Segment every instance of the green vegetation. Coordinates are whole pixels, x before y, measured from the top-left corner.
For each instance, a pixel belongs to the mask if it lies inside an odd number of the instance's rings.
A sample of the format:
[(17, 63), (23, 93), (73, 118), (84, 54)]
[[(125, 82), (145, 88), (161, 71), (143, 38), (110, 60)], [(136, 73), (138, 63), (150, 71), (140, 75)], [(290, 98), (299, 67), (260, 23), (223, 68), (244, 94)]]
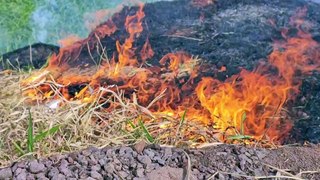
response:
[(0, 30), (1, 31), (0, 36), (0, 53), (12, 50), (25, 45), (32, 41), (32, 29), (29, 24), (30, 16), (36, 7), (34, 2), (30, 0), (18, 0), (20, 1), (12, 0), (0, 0)]
[(249, 135), (246, 135), (244, 131), (244, 125), (246, 118), (246, 114), (245, 112), (242, 114), (240, 128), (240, 132), (237, 132), (237, 134), (230, 136), (227, 138), (230, 140), (242, 141), (243, 140), (249, 139), (253, 138)]
[(20, 155), (24, 155), (29, 153), (33, 153), (35, 144), (36, 143), (41, 141), (48, 137), (48, 136), (53, 135), (59, 130), (60, 126), (58, 125), (51, 128), (45, 131), (40, 132), (36, 135), (34, 135), (34, 126), (32, 116), (30, 110), (28, 110), (29, 115), (28, 118), (28, 123), (27, 136), (26, 151), (24, 150), (21, 144), (23, 142), (13, 142), (16, 149), (20, 154)]
[(153, 143), (155, 142), (154, 138), (152, 136), (141, 119), (138, 120), (138, 125), (136, 125), (131, 121), (129, 119), (128, 123), (131, 127), (133, 129), (133, 133), (132, 136), (133, 136), (135, 140), (140, 139), (142, 138), (147, 140), (148, 142)]

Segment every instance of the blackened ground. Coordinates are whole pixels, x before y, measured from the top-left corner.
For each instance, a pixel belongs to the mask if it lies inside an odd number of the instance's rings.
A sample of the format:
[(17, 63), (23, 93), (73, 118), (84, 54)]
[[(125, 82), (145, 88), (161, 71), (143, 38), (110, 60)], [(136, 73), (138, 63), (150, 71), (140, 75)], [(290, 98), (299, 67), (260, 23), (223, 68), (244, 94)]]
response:
[[(213, 4), (206, 7), (200, 8), (193, 7), (189, 0), (179, 0), (170, 2), (158, 2), (145, 5), (144, 10), (146, 16), (143, 22), (144, 32), (137, 39), (135, 46), (138, 47), (137, 54), (148, 36), (155, 55), (149, 62), (156, 65), (160, 58), (167, 53), (179, 51), (184, 51), (201, 58), (204, 64), (211, 70), (203, 74), (218, 77), (221, 81), (238, 72), (241, 68), (252, 69), (259, 61), (263, 61), (272, 50), (272, 44), (274, 39), (281, 39), (281, 29), (285, 27), (290, 28), (289, 21), (290, 17), (300, 8), (307, 7), (307, 14), (305, 19), (314, 25), (310, 30), (315, 40), (320, 41), (320, 4), (305, 0), (218, 0)], [(292, 109), (293, 119), (296, 125), (292, 132), (292, 136), (289, 142), (297, 142), (310, 141), (316, 143), (320, 142), (320, 97), (319, 88), (320, 76), (317, 74), (304, 80), (303, 86), (301, 88), (301, 94)], [(116, 50), (115, 41), (119, 39), (122, 44), (127, 35), (124, 25), (125, 19), (127, 15), (135, 14), (137, 7), (126, 8), (112, 17), (118, 28), (118, 30), (112, 36), (101, 40), (102, 44), (107, 47), (106, 51), (110, 58)], [(92, 62), (92, 57), (96, 58), (97, 62), (101, 56), (93, 49), (89, 54), (85, 43), (78, 59), (69, 62)], [(22, 62), (29, 58), (28, 49), (21, 49), (20, 60)], [(226, 65), (227, 71), (221, 73), (217, 70)], [(43, 52), (53, 52), (51, 47), (47, 47)], [(16, 57), (20, 51), (15, 51), (11, 57)], [(39, 58), (38, 64), (45, 62), (44, 58)], [(88, 38), (95, 38), (94, 32)], [(270, 25), (272, 20), (276, 26)]]
[[(265, 177), (265, 179), (277, 179), (273, 176), (279, 177), (284, 176), (293, 178), (320, 179), (320, 155), (319, 146), (299, 147), (284, 147), (273, 150), (246, 148), (246, 147), (230, 145), (218, 145), (207, 148), (186, 150), (175, 148), (162, 147), (155, 145), (150, 145), (144, 148), (141, 144), (133, 147), (118, 147), (98, 149), (94, 148), (89, 148), (80, 152), (75, 152), (71, 154), (54, 156), (38, 160), (32, 160), (15, 163), (6, 168), (0, 169), (0, 179), (64, 179), (150, 179), (177, 180), (186, 179), (189, 171), (189, 180), (202, 179), (252, 179)], [(309, 171), (305, 173), (300, 173), (304, 171)]]
[(299, 114), (300, 119), (297, 119), (294, 128), (291, 133), (294, 140), (303, 141), (309, 141), (315, 143), (320, 143), (320, 110), (319, 112), (320, 106), (320, 74), (315, 74), (315, 75), (304, 80), (303, 84), (301, 88), (301, 93), (298, 99), (300, 99), (296, 103), (297, 111)]
[(46, 62), (49, 56), (59, 51), (59, 47), (40, 43), (37, 43), (30, 46), (27, 46), (8, 53), (4, 54), (0, 57), (0, 70), (7, 69), (21, 69), (30, 68), (32, 67), (37, 69), (42, 67)]

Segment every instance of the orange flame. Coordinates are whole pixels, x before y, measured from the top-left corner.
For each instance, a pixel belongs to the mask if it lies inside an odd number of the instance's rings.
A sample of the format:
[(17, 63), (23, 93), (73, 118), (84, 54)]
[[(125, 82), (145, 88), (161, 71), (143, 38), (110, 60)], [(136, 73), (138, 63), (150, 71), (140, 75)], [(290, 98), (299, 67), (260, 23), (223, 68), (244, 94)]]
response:
[(121, 46), (119, 41), (116, 42), (117, 50), (119, 54), (119, 60), (118, 58), (119, 65), (120, 67), (137, 65), (138, 61), (137, 60), (134, 56), (135, 55), (133, 47), (133, 43), (137, 35), (138, 36), (143, 30), (142, 23), (142, 19), (143, 19), (145, 15), (143, 11), (143, 5), (140, 5), (140, 7), (138, 11), (135, 15), (129, 16), (126, 18), (125, 25), (126, 29), (129, 34), (129, 36), (125, 41), (123, 45), (122, 44)]
[[(233, 76), (224, 83), (211, 78), (203, 78), (198, 85), (196, 90), (201, 104), (211, 113), (211, 118), (216, 124), (217, 128), (226, 130), (231, 127), (235, 127), (238, 132), (243, 122), (245, 133), (260, 138), (265, 135), (276, 140), (280, 140), (287, 135), (292, 126), (282, 109), (287, 100), (295, 97), (299, 91), (300, 81), (294, 77), (297, 73), (308, 74), (315, 70), (319, 70), (320, 65), (319, 47), (318, 43), (312, 39), (311, 35), (301, 30), (298, 26), (297, 37), (289, 38), (282, 42), (277, 42), (274, 47), (274, 51), (269, 55), (269, 63), (273, 66), (277, 68), (278, 74), (274, 75), (270, 73), (270, 68), (262, 65), (258, 66), (252, 73), (244, 70), (238, 75)], [(304, 9), (301, 9), (296, 17), (297, 21), (293, 21), (293, 25), (301, 25)], [(242, 118), (245, 113), (246, 118), (244, 121)]]
[(149, 40), (148, 38), (142, 48), (141, 53), (140, 51), (141, 59), (144, 63), (147, 59), (148, 59), (152, 58), (154, 54), (154, 51), (153, 51), (149, 42)]

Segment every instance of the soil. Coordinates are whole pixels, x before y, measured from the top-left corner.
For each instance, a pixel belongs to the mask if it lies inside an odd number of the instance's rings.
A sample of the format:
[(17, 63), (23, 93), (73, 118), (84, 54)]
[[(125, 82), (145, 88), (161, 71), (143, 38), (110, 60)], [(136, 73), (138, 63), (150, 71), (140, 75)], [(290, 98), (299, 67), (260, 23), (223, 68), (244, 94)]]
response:
[(276, 176), (281, 177), (290, 177), (312, 179), (320, 179), (320, 146), (312, 145), (301, 147), (283, 147), (271, 150), (271, 149), (248, 148), (243, 146), (229, 145), (222, 144), (200, 149), (184, 149), (165, 147), (161, 147), (158, 145), (148, 145), (145, 147), (141, 144), (131, 147), (108, 147), (100, 149), (94, 148), (89, 148), (82, 151), (64, 155), (56, 155), (48, 158), (18, 162), (13, 164), (9, 167), (0, 169), (0, 179), (88, 179), (161, 179), (165, 180), (174, 179), (203, 179), (253, 179), (261, 177), (272, 179)]

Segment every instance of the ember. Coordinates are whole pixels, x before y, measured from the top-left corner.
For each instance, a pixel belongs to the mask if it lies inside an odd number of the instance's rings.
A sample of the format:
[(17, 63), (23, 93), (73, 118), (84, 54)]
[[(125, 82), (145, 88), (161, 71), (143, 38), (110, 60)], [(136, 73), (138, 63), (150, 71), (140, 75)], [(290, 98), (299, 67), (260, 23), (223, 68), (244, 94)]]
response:
[[(319, 45), (307, 31), (307, 27), (303, 20), (306, 9), (301, 9), (291, 20), (291, 25), (296, 28), (297, 32), (293, 37), (286, 28), (282, 31), (283, 39), (275, 41), (273, 51), (268, 58), (268, 64), (262, 63), (256, 67), (253, 71), (243, 70), (239, 73), (223, 81), (207, 76), (202, 72), (208, 71), (206, 67), (200, 65), (200, 59), (185, 52), (170, 52), (163, 57), (153, 66), (148, 65), (148, 60), (154, 59), (155, 53), (148, 38), (141, 47), (135, 47), (135, 41), (143, 31), (143, 22), (145, 15), (142, 4), (134, 15), (128, 15), (124, 23), (127, 36), (124, 41), (116, 40), (115, 44), (116, 50), (110, 59), (106, 52), (108, 47), (103, 44), (102, 39), (120, 31), (115, 22), (109, 20), (95, 29), (87, 39), (81, 40), (60, 49), (60, 54), (52, 56), (47, 67), (25, 80), (22, 84), (25, 88), (24, 94), (32, 100), (45, 102), (60, 98), (59, 92), (68, 101), (80, 100), (84, 103), (93, 103), (101, 96), (106, 97), (110, 96), (110, 91), (115, 92), (123, 91), (125, 97), (148, 109), (152, 114), (143, 120), (160, 123), (164, 116), (169, 116), (179, 121), (182, 117), (189, 121), (195, 122), (204, 127), (211, 126), (219, 133), (219, 140), (223, 141), (228, 140), (236, 135), (256, 140), (266, 139), (280, 144), (287, 136), (292, 127), (289, 115), (283, 110), (288, 100), (294, 100), (299, 92), (302, 76), (311, 74), (314, 70), (319, 70), (320, 62)], [(87, 48), (91, 57), (91, 51), (96, 50), (100, 52), (99, 61), (94, 58), (87, 60), (81, 60), (80, 54)], [(118, 108), (119, 104), (110, 104), (102, 111), (111, 111)], [(193, 1), (200, 6), (211, 1)], [(220, 72), (227, 71), (226, 66), (221, 67)], [(163, 124), (159, 127), (167, 128), (169, 126)], [(101, 89), (109, 89), (106, 91), (101, 93)], [(206, 142), (206, 138), (198, 141)], [(99, 101), (102, 105), (105, 101)], [(58, 86), (51, 83), (56, 82)], [(55, 88), (59, 93), (55, 92)]]

